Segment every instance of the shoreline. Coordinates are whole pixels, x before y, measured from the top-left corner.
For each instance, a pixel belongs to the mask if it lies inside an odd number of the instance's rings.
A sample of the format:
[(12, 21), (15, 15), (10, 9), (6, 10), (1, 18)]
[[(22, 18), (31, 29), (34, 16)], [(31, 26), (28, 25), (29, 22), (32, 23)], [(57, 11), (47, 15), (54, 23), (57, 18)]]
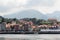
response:
[(32, 32), (23, 32), (25, 33), (19, 32), (1, 32), (0, 34), (60, 34), (60, 31), (54, 31), (56, 32), (49, 31), (45, 31), (47, 32), (36, 32), (38, 33)]

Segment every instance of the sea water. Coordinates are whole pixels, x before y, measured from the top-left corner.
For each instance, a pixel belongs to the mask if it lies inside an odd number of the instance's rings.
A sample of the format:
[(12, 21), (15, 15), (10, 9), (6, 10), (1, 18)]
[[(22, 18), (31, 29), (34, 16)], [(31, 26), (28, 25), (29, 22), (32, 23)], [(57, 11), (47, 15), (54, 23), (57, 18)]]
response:
[(0, 34), (0, 40), (60, 40), (60, 34)]

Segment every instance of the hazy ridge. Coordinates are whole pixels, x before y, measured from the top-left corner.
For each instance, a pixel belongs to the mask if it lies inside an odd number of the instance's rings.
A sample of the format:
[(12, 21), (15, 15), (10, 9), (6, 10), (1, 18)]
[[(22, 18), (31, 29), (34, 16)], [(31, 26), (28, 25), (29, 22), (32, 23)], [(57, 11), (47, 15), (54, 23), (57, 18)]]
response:
[(51, 18), (55, 18), (59, 20), (60, 20), (60, 12), (59, 11), (55, 11), (55, 12), (50, 14), (46, 14), (46, 15), (38, 11), (34, 10), (22, 10), (24, 11), (20, 11), (9, 15), (4, 15), (5, 18), (19, 18), (17, 19), (24, 18), (33, 18), (46, 19)]

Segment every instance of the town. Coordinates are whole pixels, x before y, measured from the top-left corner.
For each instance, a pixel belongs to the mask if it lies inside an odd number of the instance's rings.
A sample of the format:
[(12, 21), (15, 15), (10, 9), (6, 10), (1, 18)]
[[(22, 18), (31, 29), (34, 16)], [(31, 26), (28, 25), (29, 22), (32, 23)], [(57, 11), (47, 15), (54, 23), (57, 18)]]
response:
[(41, 31), (42, 30), (48, 30), (46, 29), (51, 30), (55, 30), (60, 29), (60, 21), (56, 20), (58, 19), (50, 18), (46, 20), (42, 19), (30, 18), (24, 18), (20, 19), (12, 18), (5, 18), (1, 16), (0, 17), (0, 33), (5, 32), (9, 33), (10, 32), (17, 32), (15, 33), (21, 32), (19, 33), (23, 32), (21, 33), (28, 32), (35, 32), (36, 33)]

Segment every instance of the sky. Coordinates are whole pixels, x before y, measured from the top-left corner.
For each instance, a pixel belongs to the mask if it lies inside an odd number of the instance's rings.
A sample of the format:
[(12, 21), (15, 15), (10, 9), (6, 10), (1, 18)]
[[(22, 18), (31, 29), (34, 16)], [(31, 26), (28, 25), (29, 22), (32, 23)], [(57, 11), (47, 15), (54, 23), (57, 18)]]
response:
[(36, 10), (44, 14), (47, 14), (52, 13), (56, 11), (60, 11), (60, 0), (0, 0), (0, 15), (2, 16), (11, 14), (19, 11), (32, 9)]

